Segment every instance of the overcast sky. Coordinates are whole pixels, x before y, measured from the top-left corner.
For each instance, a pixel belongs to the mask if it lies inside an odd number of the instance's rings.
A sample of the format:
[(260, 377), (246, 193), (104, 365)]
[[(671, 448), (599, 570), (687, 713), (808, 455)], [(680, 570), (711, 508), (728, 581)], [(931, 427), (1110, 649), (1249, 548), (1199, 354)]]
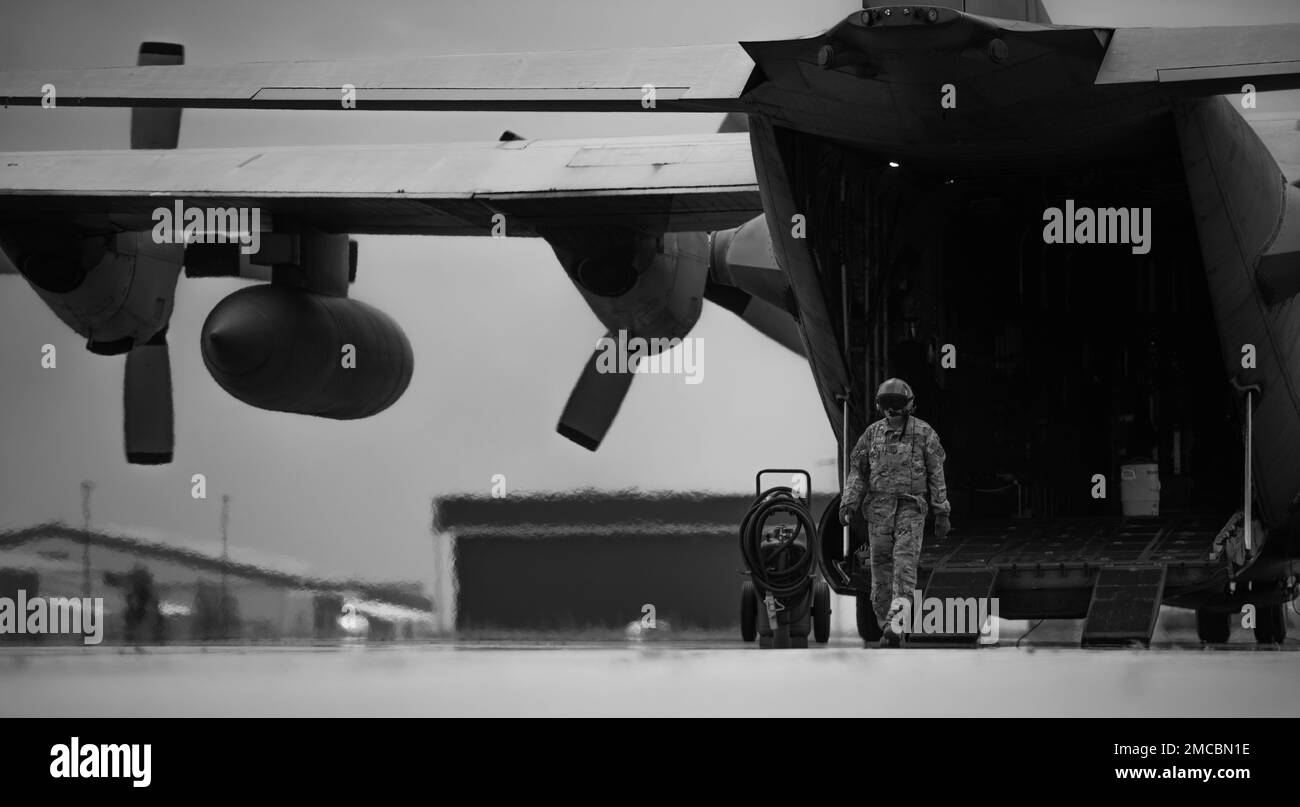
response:
[[(360, 237), (360, 274), (351, 295), (386, 310), (404, 327), (416, 352), (415, 375), (402, 401), (368, 421), (341, 422), (255, 410), (228, 397), (202, 368), (197, 334), (209, 310), (241, 281), (181, 279), (170, 335), (176, 410), (176, 461), (159, 469), (127, 467), (121, 446), (122, 357), (93, 357), (18, 276), (0, 276), (0, 425), (0, 529), (52, 519), (80, 521), (79, 482), (93, 479), (95, 522), (204, 540), (217, 537), (220, 494), (232, 495), (231, 542), (307, 562), (318, 573), (428, 580), (431, 576), (430, 497), (455, 492), (488, 493), (493, 474), (505, 474), (510, 492), (563, 491), (579, 487), (744, 491), (758, 466), (809, 467), (817, 489), (835, 488), (834, 442), (804, 362), (753, 332), (728, 313), (708, 304), (693, 335), (705, 338), (704, 383), (688, 385), (681, 376), (639, 376), (601, 451), (592, 454), (555, 434), (555, 422), (601, 327), (541, 240)], [(861, 4), (837, 1), (762, 2), (747, 0), (404, 2), (276, 0), (77, 2), (0, 2), (0, 69), (130, 65), (141, 40), (182, 42), (189, 64), (710, 43), (807, 35), (829, 27)], [(584, 137), (715, 131), (720, 116), (651, 114), (617, 116), (489, 113), (245, 112), (186, 110), (180, 147), (494, 140), (507, 127), (529, 137)], [(1056, 23), (1114, 25), (1257, 24), (1298, 20), (1295, 2), (1045, 2)], [(0, 150), (126, 148), (129, 114), (126, 110), (15, 108), (0, 111)], [(199, 472), (209, 480), (207, 501), (190, 498), (190, 477)], [(58, 348), (57, 370), (40, 369), (40, 348), (48, 342)]]

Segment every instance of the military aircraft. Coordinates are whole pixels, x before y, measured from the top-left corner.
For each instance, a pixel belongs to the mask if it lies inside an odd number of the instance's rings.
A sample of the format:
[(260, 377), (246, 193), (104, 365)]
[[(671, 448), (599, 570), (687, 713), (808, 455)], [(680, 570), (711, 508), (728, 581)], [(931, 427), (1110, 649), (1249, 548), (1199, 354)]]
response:
[[(1003, 618), (1085, 618), (1084, 643), (1148, 642), (1161, 604), (1194, 608), (1203, 641), (1227, 641), (1234, 612), (1249, 613), (1259, 642), (1283, 641), (1300, 547), (1300, 310), (1300, 115), (1244, 116), (1258, 92), (1300, 89), (1300, 25), (1160, 29), (1053, 25), (1038, 0), (961, 0), (862, 8), (811, 37), (710, 46), (187, 67), (179, 45), (145, 43), (138, 67), (0, 73), (3, 104), (132, 107), (132, 151), (0, 154), (0, 245), (32, 288), (96, 353), (127, 353), (125, 444), (129, 462), (169, 462), (173, 427), (165, 336), (178, 274), (270, 280), (230, 295), (203, 325), (203, 361), (223, 389), (255, 407), (335, 418), (367, 417), (398, 400), (412, 372), (411, 347), (395, 321), (346, 294), (358, 262), (349, 234), (505, 235), (543, 237), (604, 327), (655, 340), (686, 336), (709, 299), (807, 359), (830, 425), (843, 448), (872, 420), (872, 393), (883, 377), (905, 376), (947, 446), (955, 531), (945, 542), (927, 540), (920, 577), (929, 596), (998, 596)], [(541, 141), (506, 133), (498, 142), (381, 148), (175, 149), (184, 108), (462, 110), (727, 113), (723, 130), (713, 135)], [(595, 451), (614, 420), (634, 374), (601, 372), (593, 353), (559, 418), (558, 433)], [(822, 567), (833, 588), (848, 595), (868, 591), (871, 573), (854, 561), (866, 531), (855, 523), (845, 538), (823, 517)], [(1143, 517), (1132, 505), (1138, 472), (1159, 480), (1159, 507)], [(861, 595), (858, 628), (869, 639), (879, 630)], [(349, 369), (337, 359), (350, 346), (364, 359)]]

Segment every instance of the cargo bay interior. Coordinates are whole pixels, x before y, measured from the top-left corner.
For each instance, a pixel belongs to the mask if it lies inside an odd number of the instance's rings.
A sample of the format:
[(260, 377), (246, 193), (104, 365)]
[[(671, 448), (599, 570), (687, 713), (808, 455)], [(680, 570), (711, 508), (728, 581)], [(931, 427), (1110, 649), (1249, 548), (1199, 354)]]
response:
[[(869, 398), (882, 379), (903, 376), (917, 392), (917, 415), (937, 427), (947, 451), (947, 481), (955, 513), (971, 516), (1055, 517), (1198, 512), (1228, 515), (1240, 506), (1243, 454), (1237, 408), (1226, 377), (1176, 143), (1167, 143), (1138, 159), (1075, 170), (997, 170), (953, 176), (903, 165), (800, 134), (783, 143), (798, 204), (808, 211), (808, 233), (830, 311), (848, 321), (848, 353), (859, 396)], [(1134, 254), (1130, 244), (1045, 244), (1044, 209), (1064, 206), (1068, 198), (1078, 207), (1152, 208), (1149, 254)], [(880, 413), (855, 411), (854, 433)], [(1106, 498), (1094, 498), (1094, 474), (1106, 476)]]

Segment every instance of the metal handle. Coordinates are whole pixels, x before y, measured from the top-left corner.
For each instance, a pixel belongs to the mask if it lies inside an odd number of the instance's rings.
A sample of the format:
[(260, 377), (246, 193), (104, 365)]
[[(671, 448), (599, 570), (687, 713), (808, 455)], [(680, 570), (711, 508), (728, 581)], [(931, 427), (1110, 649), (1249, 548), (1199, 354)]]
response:
[(783, 474), (797, 474), (803, 476), (806, 482), (804, 499), (811, 503), (811, 475), (807, 470), (801, 469), (789, 469), (775, 468), (773, 469), (764, 469), (757, 472), (755, 479), (756, 496), (762, 495), (761, 479), (763, 475), (780, 473)]

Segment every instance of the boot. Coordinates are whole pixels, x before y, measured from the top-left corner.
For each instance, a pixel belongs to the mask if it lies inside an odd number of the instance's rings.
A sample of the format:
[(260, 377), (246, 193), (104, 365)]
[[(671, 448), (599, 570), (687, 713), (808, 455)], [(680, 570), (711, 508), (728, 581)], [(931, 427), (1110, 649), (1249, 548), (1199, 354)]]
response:
[(903, 636), (894, 630), (894, 623), (898, 614), (910, 605), (907, 601), (901, 598), (896, 598), (893, 602), (886, 618), (879, 646), (883, 648), (900, 648), (903, 643)]

